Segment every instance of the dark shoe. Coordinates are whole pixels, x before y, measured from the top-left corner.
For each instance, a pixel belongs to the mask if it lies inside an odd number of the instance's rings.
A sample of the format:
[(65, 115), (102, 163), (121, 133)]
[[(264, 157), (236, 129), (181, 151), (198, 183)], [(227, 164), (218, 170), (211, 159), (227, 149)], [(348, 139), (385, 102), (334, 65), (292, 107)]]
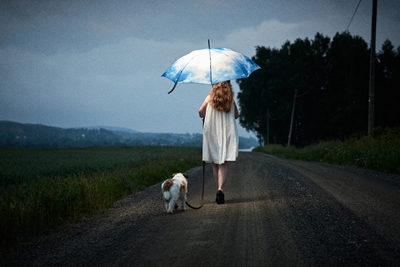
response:
[(218, 190), (216, 196), (216, 203), (219, 204), (223, 204), (225, 203), (224, 194), (221, 190)]

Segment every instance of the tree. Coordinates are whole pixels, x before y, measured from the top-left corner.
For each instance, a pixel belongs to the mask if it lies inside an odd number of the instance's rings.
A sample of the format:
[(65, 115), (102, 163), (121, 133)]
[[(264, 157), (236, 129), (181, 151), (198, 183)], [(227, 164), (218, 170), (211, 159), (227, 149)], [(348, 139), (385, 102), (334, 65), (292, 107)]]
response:
[(269, 48), (261, 47), (256, 47), (256, 57), (251, 58), (261, 67), (261, 69), (252, 74), (250, 79), (246, 79), (238, 80), (241, 90), (238, 94), (238, 104), (240, 108), (240, 115), (239, 122), (246, 130), (255, 132), (261, 145), (267, 141), (267, 133), (269, 129), (267, 129), (267, 106), (270, 106), (267, 103), (270, 98), (268, 95), (269, 93), (267, 86), (268, 80), (271, 76), (270, 70), (268, 62), (271, 60), (272, 54), (278, 52)]
[(375, 125), (383, 127), (394, 127), (399, 125), (400, 119), (400, 110), (399, 106), (400, 96), (400, 47), (398, 47), (396, 51), (390, 40), (386, 40), (383, 44), (381, 49), (377, 55), (377, 70), (378, 68), (376, 79), (375, 106)]
[(308, 57), (304, 59), (309, 69), (306, 78), (306, 86), (303, 91), (299, 93), (298, 97), (296, 113), (298, 118), (295, 122), (295, 128), (293, 134), (296, 138), (296, 144), (300, 144), (303, 145), (318, 141), (321, 137), (321, 133), (325, 133), (328, 131), (324, 127), (326, 116), (318, 112), (324, 108), (324, 99), (325, 89), (327, 85), (327, 80), (326, 75), (329, 71), (326, 56), (329, 50), (330, 44), (330, 38), (317, 33), (313, 41), (311, 39), (311, 45)]
[(331, 43), (330, 49), (327, 54), (329, 71), (327, 74), (327, 82), (325, 91), (324, 108), (322, 111), (326, 116), (326, 120), (327, 132), (323, 139), (330, 139), (345, 138), (352, 134), (367, 131), (368, 121), (369, 55), (368, 45), (362, 38), (357, 36), (353, 37), (347, 32), (340, 34), (336, 34)]
[[(311, 74), (315, 69), (320, 71), (321, 67), (315, 65), (322, 61), (320, 57), (326, 53), (325, 51), (329, 40), (318, 33), (316, 42), (312, 42), (306, 38), (305, 40), (297, 39), (293, 43), (287, 42), (282, 46), (280, 50), (261, 47), (257, 47), (256, 52), (256, 56), (252, 59), (261, 66), (261, 70), (254, 73), (249, 79), (238, 80), (241, 90), (238, 95), (239, 105), (241, 109), (241, 117), (240, 122), (242, 126), (248, 130), (255, 131), (263, 143), (268, 143), (267, 136), (272, 139), (273, 143), (286, 144), (288, 137), (294, 92), (298, 89), (299, 95), (305, 94), (310, 90), (311, 84), (315, 84), (314, 78)], [(302, 130), (302, 122), (306, 117), (306, 113), (302, 114), (296, 111), (296, 117), (294, 123), (294, 131), (297, 132), (297, 140)], [(300, 103), (300, 107), (306, 105)], [(315, 53), (313, 47), (317, 48)]]
[[(238, 80), (240, 91), (238, 95), (238, 102), (241, 112), (240, 123), (245, 129), (255, 132), (261, 143), (287, 144), (294, 91), (298, 90), (292, 136), (292, 144), (302, 146), (323, 140), (341, 139), (367, 131), (368, 120), (369, 52), (368, 44), (359, 36), (351, 36), (349, 32), (335, 34), (333, 39), (317, 33), (313, 40), (305, 39), (298, 39), (293, 42), (285, 42), (280, 49), (274, 49), (263, 47), (256, 47), (256, 55), (252, 58), (262, 69), (255, 72), (247, 79)], [(384, 109), (383, 114), (391, 114), (396, 120), (389, 119), (386, 115), (378, 116), (380, 124), (395, 126), (400, 126), (400, 110), (397, 104), (399, 100), (400, 91), (398, 87), (400, 74), (400, 47), (396, 52), (390, 42), (385, 44), (378, 56), (380, 72), (379, 83), (385, 85), (385, 90), (377, 93), (377, 104), (375, 110)], [(377, 92), (381, 89), (378, 85)]]

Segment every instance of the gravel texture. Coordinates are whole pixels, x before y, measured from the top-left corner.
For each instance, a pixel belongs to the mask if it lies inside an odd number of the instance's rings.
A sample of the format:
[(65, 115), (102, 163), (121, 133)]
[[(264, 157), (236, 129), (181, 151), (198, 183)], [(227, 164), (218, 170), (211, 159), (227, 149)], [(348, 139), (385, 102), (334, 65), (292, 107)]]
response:
[[(59, 232), (37, 238), (17, 251), (0, 260), (0, 266), (400, 266), (400, 176), (342, 166), (279, 159), (263, 154), (252, 152), (240, 154), (237, 162), (231, 163), (225, 193), (226, 204), (220, 205), (215, 204), (216, 189), (212, 176), (211, 164), (206, 166), (206, 176), (204, 206), (197, 210), (176, 211), (173, 215), (166, 214), (158, 184), (120, 201), (106, 213), (84, 221)], [(189, 191), (188, 202), (195, 206), (200, 205), (202, 168), (198, 167), (187, 171), (189, 175)]]

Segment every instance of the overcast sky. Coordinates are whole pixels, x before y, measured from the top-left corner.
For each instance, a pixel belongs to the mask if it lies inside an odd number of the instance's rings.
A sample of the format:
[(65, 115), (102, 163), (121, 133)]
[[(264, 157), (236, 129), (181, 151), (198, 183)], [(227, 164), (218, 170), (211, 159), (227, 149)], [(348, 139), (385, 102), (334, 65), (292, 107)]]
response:
[[(2, 0), (0, 4), (0, 120), (7, 120), (61, 127), (113, 126), (129, 128), (143, 132), (201, 133), (201, 121), (196, 112), (211, 88), (207, 85), (178, 84), (174, 92), (167, 94), (174, 84), (160, 75), (176, 60), (193, 50), (206, 48), (208, 38), (212, 47), (226, 47), (251, 57), (255, 55), (255, 47), (260, 46), (280, 48), (286, 40), (293, 41), (298, 38), (313, 38), (317, 32), (331, 37), (346, 30), (360, 0), (176, 0), (172, 1), (164, 0), (67, 0), (63, 1), (45, 0)], [(377, 52), (385, 40), (389, 39), (395, 47), (400, 46), (400, 0), (380, 0), (378, 4), (377, 31)], [(349, 29), (350, 34), (361, 36), (366, 42), (370, 42), (372, 8), (372, 0), (362, 0)], [(254, 136), (240, 127), (240, 136)], [(239, 91), (238, 85), (233, 82), (235, 93)]]

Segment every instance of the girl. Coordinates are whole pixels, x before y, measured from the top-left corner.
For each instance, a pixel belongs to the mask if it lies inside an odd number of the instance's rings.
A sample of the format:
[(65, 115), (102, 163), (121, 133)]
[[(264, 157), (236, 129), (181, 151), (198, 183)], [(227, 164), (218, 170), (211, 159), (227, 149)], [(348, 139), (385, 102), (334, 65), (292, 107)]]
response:
[(212, 162), (213, 166), (213, 174), (217, 187), (216, 200), (217, 204), (225, 204), (224, 187), (227, 176), (229, 161), (235, 161), (238, 155), (238, 148), (239, 140), (235, 118), (236, 119), (240, 116), (234, 99), (234, 95), (230, 81), (225, 81), (213, 85), (211, 91), (204, 101), (199, 110), (200, 117), (204, 119), (203, 132), (203, 146), (202, 159), (206, 162)]

